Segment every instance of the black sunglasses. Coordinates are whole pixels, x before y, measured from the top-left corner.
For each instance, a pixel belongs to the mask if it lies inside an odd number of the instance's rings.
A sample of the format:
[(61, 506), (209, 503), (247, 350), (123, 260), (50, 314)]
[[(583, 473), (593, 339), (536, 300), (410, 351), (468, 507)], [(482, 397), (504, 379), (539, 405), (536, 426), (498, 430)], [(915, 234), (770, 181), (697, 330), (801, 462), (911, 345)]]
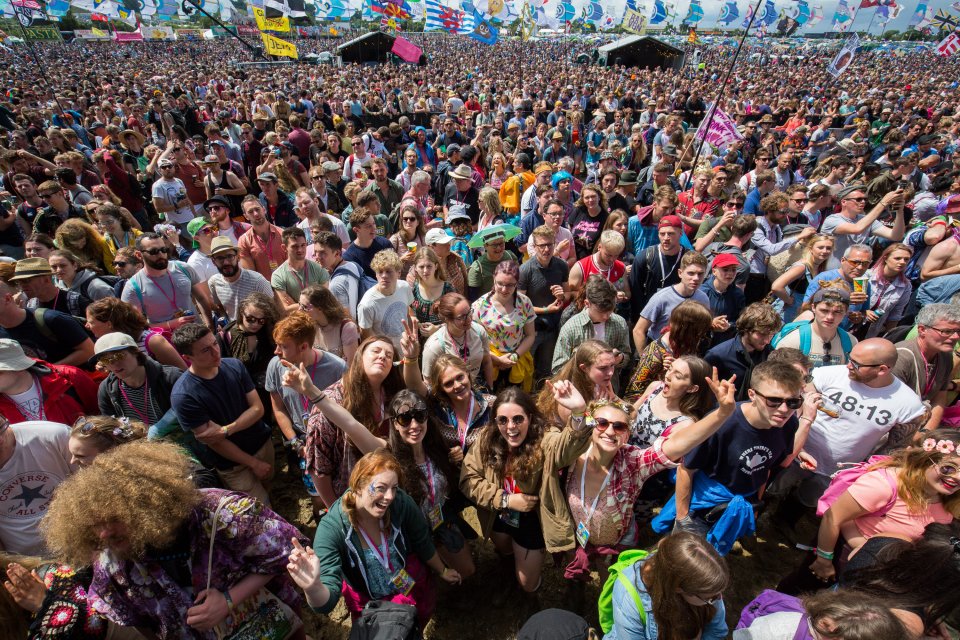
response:
[(757, 396), (761, 397), (769, 408), (774, 409), (786, 404), (787, 408), (793, 410), (799, 409), (803, 405), (804, 399), (801, 397), (779, 397), (767, 396), (754, 389), (753, 390)]
[(423, 424), (427, 422), (428, 413), (426, 408), (414, 408), (394, 415), (394, 420), (401, 426), (405, 428), (410, 426), (411, 422), (414, 421)]
[(630, 428), (626, 422), (620, 421), (611, 421), (605, 418), (599, 417), (594, 417), (595, 425), (595, 429), (598, 431), (605, 431), (612, 426), (617, 434), (620, 434), (628, 432)]
[(124, 261), (114, 261), (111, 266), (122, 268), (126, 267), (129, 263)]
[(164, 254), (164, 255), (168, 254), (168, 248), (164, 247), (160, 248), (156, 248), (152, 249), (143, 250), (141, 252), (152, 256), (160, 254)]
[(511, 422), (516, 426), (522, 425), (525, 419), (525, 416), (519, 414), (513, 416), (511, 421), (511, 417), (505, 416), (497, 416), (497, 424), (500, 426), (507, 426)]

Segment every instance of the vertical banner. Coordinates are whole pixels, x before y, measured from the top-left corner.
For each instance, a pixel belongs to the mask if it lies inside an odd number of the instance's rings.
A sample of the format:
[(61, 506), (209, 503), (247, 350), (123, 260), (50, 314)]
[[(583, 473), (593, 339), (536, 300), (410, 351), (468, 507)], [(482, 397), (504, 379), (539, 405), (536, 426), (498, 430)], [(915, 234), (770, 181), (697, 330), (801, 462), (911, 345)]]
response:
[(853, 61), (856, 51), (860, 44), (860, 40), (858, 34), (853, 34), (848, 38), (827, 68), (828, 73), (835, 78), (839, 77)]

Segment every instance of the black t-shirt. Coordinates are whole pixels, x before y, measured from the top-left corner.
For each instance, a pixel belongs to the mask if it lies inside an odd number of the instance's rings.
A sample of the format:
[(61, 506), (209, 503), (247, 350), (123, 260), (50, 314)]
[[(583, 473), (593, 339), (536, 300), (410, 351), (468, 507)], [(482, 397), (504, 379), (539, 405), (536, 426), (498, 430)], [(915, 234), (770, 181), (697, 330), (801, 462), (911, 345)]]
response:
[[(535, 307), (547, 307), (556, 300), (549, 288), (555, 285), (562, 285), (568, 281), (569, 268), (565, 261), (553, 255), (547, 267), (542, 266), (534, 256), (520, 267), (518, 289), (525, 292)], [(538, 314), (535, 323), (535, 328), (539, 330), (555, 330), (559, 328), (561, 311), (548, 314)]]
[(479, 193), (477, 189), (471, 186), (465, 194), (461, 193), (457, 190), (456, 181), (451, 178), (444, 191), (443, 203), (448, 207), (458, 204), (464, 205), (473, 224), (476, 225), (479, 219), (480, 212), (478, 202)]
[(743, 403), (739, 403), (735, 411), (715, 434), (684, 457), (683, 464), (689, 469), (696, 469), (724, 486), (736, 495), (747, 496), (755, 494), (766, 482), (772, 469), (776, 468), (793, 450), (793, 441), (799, 425), (798, 417), (792, 416), (782, 428), (757, 429), (750, 425), (742, 411)]
[(59, 362), (73, 353), (79, 345), (90, 338), (82, 325), (70, 315), (49, 309), (43, 311), (45, 331), (38, 328), (33, 311), (28, 311), (24, 321), (15, 328), (0, 328), (0, 337), (7, 338), (17, 341), (28, 356), (53, 363)]
[(373, 257), (380, 251), (386, 249), (393, 249), (391, 242), (380, 236), (375, 236), (372, 244), (366, 248), (359, 247), (354, 243), (349, 246), (342, 254), (343, 259), (348, 261), (355, 262), (363, 268), (365, 274), (373, 278), (377, 278), (370, 266)]
[(594, 252), (596, 244), (602, 232), (608, 216), (606, 211), (602, 209), (598, 216), (592, 217), (588, 214), (586, 208), (576, 207), (570, 216), (567, 225), (573, 234), (577, 261), (589, 256)]
[[(186, 370), (174, 384), (171, 396), (171, 404), (182, 428), (186, 431), (192, 431), (205, 426), (209, 420), (221, 426), (234, 422), (249, 406), (245, 395), (255, 389), (252, 378), (240, 361), (233, 358), (223, 358), (217, 374), (211, 381), (201, 378)], [(227, 439), (249, 455), (254, 455), (270, 437), (271, 431), (263, 420), (259, 420), (248, 428), (229, 435)], [(229, 469), (238, 465), (211, 450), (209, 458), (216, 469)]]

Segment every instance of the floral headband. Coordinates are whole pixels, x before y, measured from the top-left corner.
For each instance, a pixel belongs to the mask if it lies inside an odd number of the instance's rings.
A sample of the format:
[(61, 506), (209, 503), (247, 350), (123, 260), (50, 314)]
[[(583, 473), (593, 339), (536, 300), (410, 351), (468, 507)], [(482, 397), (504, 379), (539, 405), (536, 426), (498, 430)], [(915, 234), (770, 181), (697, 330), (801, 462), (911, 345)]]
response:
[(927, 438), (922, 443), (922, 447), (924, 451), (931, 452), (935, 450), (942, 454), (948, 454), (956, 452), (956, 444), (951, 440), (941, 440), (937, 441), (932, 438)]

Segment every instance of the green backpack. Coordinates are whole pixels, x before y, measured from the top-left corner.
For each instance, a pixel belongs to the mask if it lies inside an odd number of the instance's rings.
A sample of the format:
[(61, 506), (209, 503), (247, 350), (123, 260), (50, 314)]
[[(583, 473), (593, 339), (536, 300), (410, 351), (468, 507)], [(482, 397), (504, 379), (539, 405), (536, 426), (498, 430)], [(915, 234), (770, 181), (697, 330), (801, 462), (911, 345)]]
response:
[(637, 562), (646, 559), (649, 555), (647, 551), (634, 549), (630, 549), (622, 552), (618, 557), (616, 562), (609, 567), (609, 575), (601, 590), (598, 602), (599, 620), (601, 628), (605, 634), (609, 632), (613, 625), (613, 605), (612, 601), (614, 586), (617, 581), (624, 585), (634, 602), (642, 620), (646, 625), (646, 613), (639, 592), (631, 580), (625, 574), (626, 570), (631, 567)]

